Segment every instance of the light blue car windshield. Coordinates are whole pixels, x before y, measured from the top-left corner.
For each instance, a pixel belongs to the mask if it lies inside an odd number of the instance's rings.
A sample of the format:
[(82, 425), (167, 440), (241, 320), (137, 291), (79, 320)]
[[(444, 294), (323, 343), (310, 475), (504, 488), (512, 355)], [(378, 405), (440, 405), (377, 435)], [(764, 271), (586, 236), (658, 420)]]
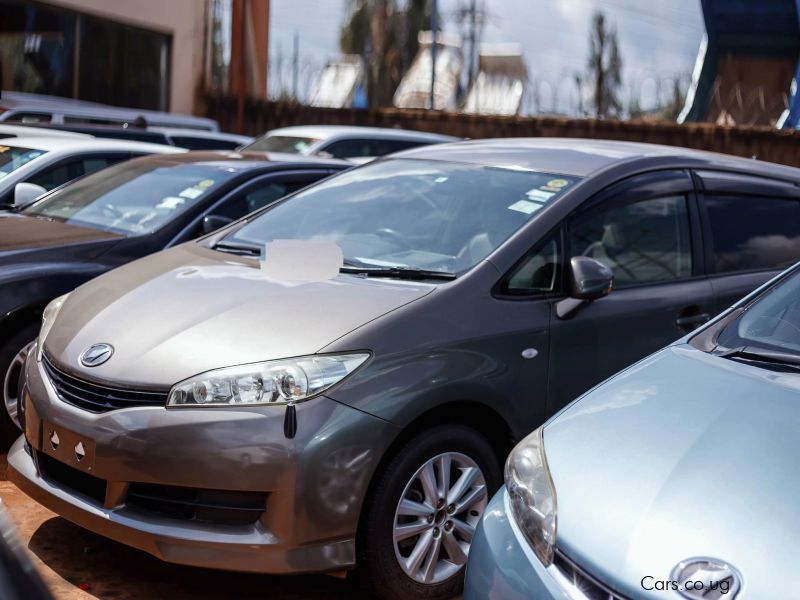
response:
[(300, 239), (333, 241), (341, 248), (346, 264), (374, 267), (406, 267), (454, 273), (464, 272), (483, 259), (552, 201), (574, 185), (578, 178), (554, 174), (438, 161), (410, 159), (393, 159), (373, 163), (344, 173), (306, 190), (265, 212), (227, 237), (226, 242), (260, 247), (274, 240)]
[(719, 344), (729, 348), (759, 346), (800, 355), (800, 273), (797, 273), (773, 288), (754, 303), (736, 320), (727, 326), (718, 338)]

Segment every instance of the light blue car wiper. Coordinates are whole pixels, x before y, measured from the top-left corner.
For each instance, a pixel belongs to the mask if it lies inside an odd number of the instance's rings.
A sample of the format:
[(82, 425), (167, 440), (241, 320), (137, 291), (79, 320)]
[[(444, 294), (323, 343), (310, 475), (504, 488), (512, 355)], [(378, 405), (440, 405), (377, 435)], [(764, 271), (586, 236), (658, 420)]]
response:
[(800, 355), (747, 346), (740, 346), (742, 347), (731, 348), (715, 354), (720, 357), (730, 359), (737, 359), (781, 365), (790, 367), (796, 369), (800, 369)]

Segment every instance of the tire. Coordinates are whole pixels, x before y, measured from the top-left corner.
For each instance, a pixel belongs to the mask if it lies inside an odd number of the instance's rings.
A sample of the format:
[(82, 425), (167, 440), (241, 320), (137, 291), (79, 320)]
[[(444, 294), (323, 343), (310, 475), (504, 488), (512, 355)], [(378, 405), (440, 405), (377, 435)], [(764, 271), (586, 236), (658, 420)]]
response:
[[(445, 425), (422, 431), (404, 444), (391, 458), (385, 468), (378, 474), (363, 515), (358, 538), (358, 559), (356, 575), (362, 586), (376, 597), (394, 600), (413, 598), (428, 600), (442, 600), (459, 594), (462, 589), (469, 541), (492, 494), (500, 487), (502, 479), (500, 460), (486, 438), (470, 427), (461, 425)], [(442, 494), (443, 484), (440, 474), (448, 457), (450, 463), (449, 494)], [(432, 489), (438, 497), (438, 508), (431, 512), (429, 498)], [(472, 483), (459, 494), (457, 482), (463, 477)], [(430, 558), (438, 551), (438, 561)], [(395, 541), (396, 532), (401, 540)], [(427, 547), (427, 552), (418, 551)]]
[(4, 450), (20, 435), (21, 430), (9, 415), (6, 404), (6, 399), (9, 392), (13, 394), (19, 392), (18, 385), (21, 365), (15, 360), (28, 345), (35, 340), (38, 333), (38, 323), (27, 323), (13, 333), (0, 349), (0, 383), (2, 387), (0, 391), (3, 401), (0, 410), (0, 437)]

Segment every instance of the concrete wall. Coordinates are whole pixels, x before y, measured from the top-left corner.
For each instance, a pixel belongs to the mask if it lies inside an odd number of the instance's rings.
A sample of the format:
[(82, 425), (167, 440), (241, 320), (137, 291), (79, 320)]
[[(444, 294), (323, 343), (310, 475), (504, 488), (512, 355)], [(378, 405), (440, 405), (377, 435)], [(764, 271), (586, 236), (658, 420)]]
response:
[(203, 67), (203, 57), (207, 1), (202, 0), (48, 0), (48, 4), (57, 5), (138, 27), (172, 35), (170, 75), (170, 111), (189, 114), (195, 113), (195, 98)]
[[(245, 105), (243, 134), (257, 135), (276, 127), (305, 124), (339, 124), (405, 128), (473, 138), (502, 137), (579, 137), (646, 142), (709, 150), (795, 166), (800, 166), (800, 132), (792, 130), (778, 130), (766, 127), (726, 127), (703, 123), (680, 125), (669, 122), (626, 122), (611, 120), (576, 119), (541, 117), (511, 117), (472, 115), (436, 111), (391, 109), (363, 110), (317, 108), (288, 103), (267, 102), (250, 100)], [(206, 116), (219, 120), (222, 130), (235, 132), (237, 108), (234, 97), (208, 96)]]

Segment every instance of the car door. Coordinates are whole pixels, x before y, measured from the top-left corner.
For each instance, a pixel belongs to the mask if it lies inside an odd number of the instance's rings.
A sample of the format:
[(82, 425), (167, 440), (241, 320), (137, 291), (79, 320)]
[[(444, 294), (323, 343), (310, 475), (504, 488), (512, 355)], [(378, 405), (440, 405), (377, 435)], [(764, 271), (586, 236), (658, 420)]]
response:
[(211, 206), (208, 210), (194, 220), (172, 243), (179, 243), (197, 237), (209, 231), (203, 229), (203, 218), (208, 217), (215, 217), (219, 226), (232, 222), (269, 205), (283, 197), (331, 175), (333, 171), (328, 168), (298, 170), (297, 171), (268, 173), (257, 177), (233, 190)]
[(490, 343), (489, 350), (498, 365), (508, 365), (508, 387), (503, 391), (513, 403), (515, 428), (520, 431), (529, 431), (546, 420), (546, 406), (550, 341), (550, 326), (552, 307), (552, 299), (560, 295), (563, 284), (562, 278), (563, 250), (562, 230), (559, 228), (533, 246), (497, 284), (492, 291), (492, 313), (488, 312), (484, 316), (499, 327), (494, 335), (482, 340), (481, 345)]
[(714, 312), (720, 312), (774, 276), (800, 259), (800, 190), (792, 183), (741, 174), (709, 171), (697, 171), (696, 175), (699, 187), (700, 211), (706, 242), (706, 262), (714, 295)]
[(589, 256), (609, 266), (615, 273), (614, 290), (607, 296), (581, 307), (567, 319), (558, 319), (552, 311), (550, 367), (548, 390), (548, 410), (550, 415), (600, 381), (680, 337), (708, 319), (713, 308), (713, 293), (705, 273), (696, 197), (690, 173), (676, 170), (648, 173), (620, 182), (589, 200), (565, 222), (566, 257)]

